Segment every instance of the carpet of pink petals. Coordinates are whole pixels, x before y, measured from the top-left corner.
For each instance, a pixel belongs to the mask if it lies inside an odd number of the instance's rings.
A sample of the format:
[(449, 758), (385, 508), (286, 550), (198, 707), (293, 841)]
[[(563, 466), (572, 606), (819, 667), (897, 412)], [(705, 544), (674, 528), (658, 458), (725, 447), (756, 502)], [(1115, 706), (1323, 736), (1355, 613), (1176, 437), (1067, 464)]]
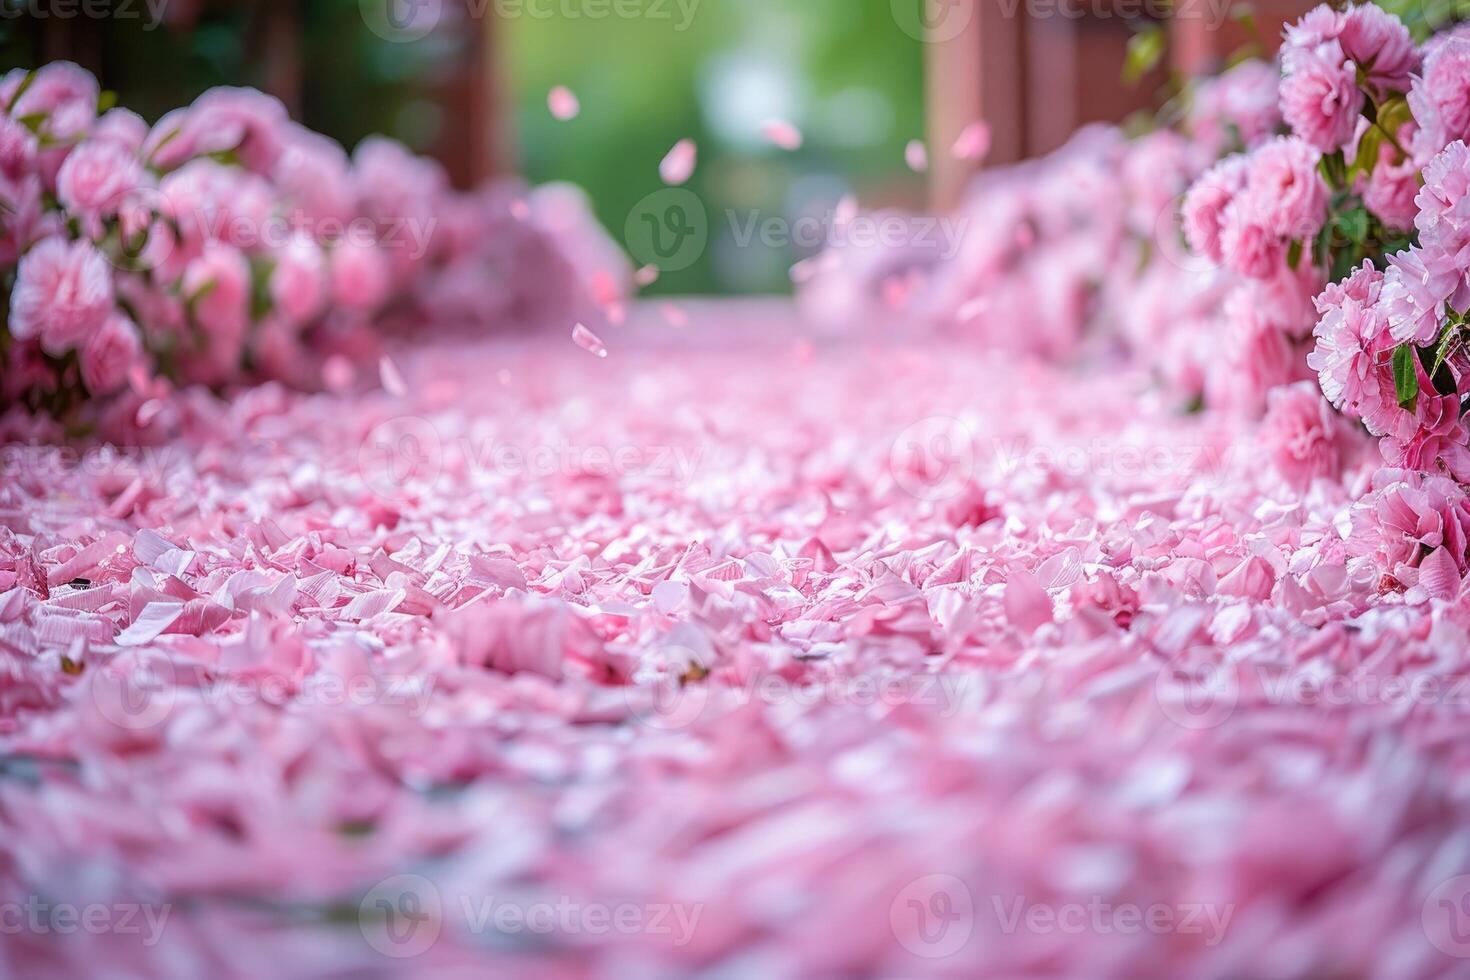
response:
[[(751, 329), (740, 345), (617, 343), (602, 360), (566, 341), (419, 344), (396, 355), (403, 383), (342, 399), (262, 387), (223, 403), (205, 395), (176, 402), (178, 439), (133, 453), (8, 442), (0, 500), (0, 900), (14, 917), (41, 903), (43, 928), (6, 929), (0, 974), (25, 977), (732, 976), (1463, 977), (1467, 938), (1454, 928), (1470, 879), (1470, 605), (1385, 579), (1353, 547), (1353, 508), (1381, 461), (1366, 435), (1333, 446), (1337, 477), (1289, 490), (1252, 426), (1178, 411), (1144, 375), (1122, 367), (1081, 372), (947, 344), (819, 343), (767, 329), (771, 311), (693, 306), (685, 337)], [(97, 931), (43, 917), (56, 906), (100, 909)]]

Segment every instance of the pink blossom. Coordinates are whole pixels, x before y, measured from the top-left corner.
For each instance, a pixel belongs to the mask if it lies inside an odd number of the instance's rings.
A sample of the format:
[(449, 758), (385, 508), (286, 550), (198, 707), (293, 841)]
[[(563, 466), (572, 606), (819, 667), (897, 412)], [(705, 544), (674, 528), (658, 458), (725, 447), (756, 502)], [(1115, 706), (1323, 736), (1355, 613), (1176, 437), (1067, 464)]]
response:
[(1375, 99), (1380, 100), (1393, 93), (1405, 92), (1410, 88), (1411, 75), (1419, 66), (1418, 52), (1408, 29), (1397, 17), (1371, 2), (1352, 5), (1343, 14), (1338, 39), (1344, 52), (1364, 74), (1366, 83)]
[[(83, 135), (95, 120), (100, 91), (97, 81), (89, 72), (74, 63), (60, 61), (48, 63), (37, 70), (31, 83), (15, 102), (10, 114), (15, 117), (44, 116), (43, 131), (55, 142), (66, 143)], [(13, 91), (26, 73), (18, 68), (6, 76), (0, 89)]]
[(321, 248), (307, 237), (298, 234), (283, 248), (274, 253), (275, 264), (270, 279), (270, 292), (275, 307), (288, 323), (300, 326), (313, 319), (321, 310), (327, 298), (326, 265)]
[(1470, 151), (1462, 140), (1455, 140), (1433, 158), (1423, 170), (1423, 186), (1415, 199), (1418, 213), (1414, 223), (1419, 232), (1420, 243), (1424, 248), (1447, 254), (1458, 268), (1470, 270), (1470, 207)]
[(141, 358), (141, 346), (138, 333), (132, 322), (120, 313), (114, 313), (90, 336), (80, 350), (80, 365), (84, 384), (93, 396), (113, 394), (124, 386), (131, 371)]
[(1402, 412), (1398, 418), (1398, 425), (1379, 443), (1384, 460), (1390, 465), (1430, 473), (1448, 474), (1463, 483), (1470, 480), (1470, 431), (1461, 420), (1460, 397), (1458, 393), (1439, 396), (1435, 394), (1421, 368), (1421, 391), (1416, 401), (1414, 413)]
[(134, 156), (139, 155), (149, 135), (149, 126), (138, 114), (121, 107), (114, 107), (100, 117), (90, 133), (89, 140), (111, 142), (121, 147)]
[(183, 292), (189, 299), (194, 318), (208, 334), (219, 334), (223, 338), (237, 338), (243, 336), (248, 321), (251, 292), (251, 273), (249, 262), (239, 250), (226, 244), (210, 243), (204, 247), (200, 256), (189, 264), (182, 280)]
[(1288, 72), (1282, 81), (1281, 94), (1282, 116), (1297, 136), (1323, 153), (1329, 153), (1347, 145), (1352, 139), (1366, 98), (1357, 85), (1355, 67), (1336, 42), (1326, 42), (1313, 49), (1297, 53)]
[(1320, 155), (1302, 140), (1284, 137), (1268, 142), (1251, 154), (1247, 188), (1244, 194), (1245, 206), (1257, 222), (1271, 232), (1288, 240), (1303, 240), (1314, 236), (1324, 225), (1328, 202), (1328, 188), (1317, 170)]
[(1271, 277), (1284, 265), (1287, 247), (1284, 241), (1261, 222), (1271, 216), (1258, 216), (1242, 195), (1237, 197), (1224, 209), (1220, 243), (1220, 248), (1229, 267), (1244, 276), (1263, 279)]
[(1470, 499), (1456, 483), (1446, 477), (1403, 470), (1386, 470), (1375, 476), (1372, 491), (1352, 507), (1348, 545), (1351, 554), (1370, 559), (1380, 571), (1408, 585), (1417, 580), (1416, 570), (1425, 556), (1443, 547), (1463, 576), (1467, 568), (1467, 544), (1470, 540)]
[(1286, 27), (1281, 54), (1284, 72), (1291, 72), (1296, 66), (1298, 59), (1309, 55), (1323, 44), (1337, 40), (1343, 32), (1343, 14), (1327, 3), (1321, 3), (1295, 22)]
[(1187, 241), (1194, 250), (1218, 262), (1224, 259), (1221, 240), (1226, 211), (1236, 196), (1245, 188), (1249, 171), (1248, 157), (1237, 154), (1222, 160), (1198, 179), (1189, 190), (1184, 202), (1182, 214), (1184, 231)]
[(1470, 38), (1454, 37), (1435, 48), (1425, 61), (1422, 75), (1416, 78), (1409, 92), (1408, 102), (1419, 129), (1414, 139), (1413, 149), (1417, 158), (1427, 159), (1437, 153), (1452, 141), (1470, 138)]
[[(1419, 168), (1413, 159), (1401, 159), (1399, 152), (1386, 142), (1380, 146), (1378, 161), (1366, 179), (1360, 179), (1359, 187), (1364, 203), (1372, 213), (1390, 229), (1407, 230), (1414, 226), (1418, 210), (1415, 199), (1419, 189)], [(1400, 142), (1407, 144), (1412, 141), (1413, 127), (1405, 126), (1399, 133)]]
[(1383, 318), (1393, 339), (1399, 342), (1411, 340), (1423, 347), (1437, 342), (1449, 308), (1460, 312), (1470, 306), (1470, 292), (1463, 274), (1437, 253), (1419, 248), (1412, 248), (1389, 257), (1390, 267), (1385, 275), (1381, 300)]
[(103, 255), (90, 243), (83, 241), (70, 244), (54, 236), (35, 246), (21, 259), (11, 300), (9, 327), (13, 336), (21, 340), (37, 338), (49, 353), (60, 354), (83, 343), (113, 311), (114, 293), (110, 269)]
[(31, 130), (14, 118), (0, 114), (0, 175), (13, 180), (19, 180), (34, 170), (38, 148), (38, 142)]
[(91, 237), (101, 237), (103, 220), (115, 216), (127, 198), (144, 184), (144, 171), (132, 152), (113, 142), (88, 140), (75, 149), (68, 157), (58, 174), (57, 195), (63, 206), (80, 219)]
[(287, 128), (284, 147), (273, 172), (272, 180), (277, 190), (297, 213), (289, 213), (294, 222), (302, 225), (319, 243), (334, 235), (340, 235), (356, 215), (356, 199), (348, 158), (342, 147), (333, 140), (292, 124)]
[(1361, 418), (1371, 433), (1381, 436), (1396, 426), (1402, 411), (1398, 406), (1390, 363), (1394, 343), (1379, 302), (1384, 278), (1368, 261), (1340, 284), (1329, 285), (1316, 302), (1321, 317), (1314, 330), (1316, 345), (1306, 361), (1318, 374), (1320, 387), (1329, 402), (1349, 415)]
[(1277, 472), (1288, 485), (1299, 491), (1307, 489), (1314, 479), (1337, 477), (1341, 461), (1341, 435), (1339, 418), (1322, 396), (1316, 385), (1308, 381), (1274, 388), (1268, 395), (1267, 410), (1260, 429), (1260, 440), (1267, 457)]
[(284, 105), (276, 98), (250, 88), (217, 87), (202, 94), (189, 108), (180, 138), (195, 153), (234, 153), (245, 167), (255, 173), (265, 175), (272, 171), (281, 152), (283, 132), (290, 120)]
[(1248, 59), (1215, 78), (1201, 80), (1190, 109), (1189, 128), (1198, 142), (1216, 153), (1231, 149), (1250, 149), (1275, 132), (1281, 120), (1279, 104), (1280, 75), (1274, 64)]
[(387, 299), (391, 288), (387, 263), (378, 249), (370, 244), (359, 242), (350, 237), (339, 242), (331, 248), (329, 255), (331, 296), (332, 302), (342, 308), (364, 314), (376, 311)]

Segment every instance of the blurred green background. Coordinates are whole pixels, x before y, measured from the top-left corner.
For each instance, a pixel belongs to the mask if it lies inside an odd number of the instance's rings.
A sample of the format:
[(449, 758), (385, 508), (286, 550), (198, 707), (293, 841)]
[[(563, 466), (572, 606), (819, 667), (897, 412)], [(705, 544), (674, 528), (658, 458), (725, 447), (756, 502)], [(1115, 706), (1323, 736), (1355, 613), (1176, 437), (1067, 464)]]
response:
[[(825, 213), (850, 190), (868, 204), (921, 205), (925, 181), (904, 167), (904, 145), (924, 135), (922, 44), (898, 28), (887, 2), (854, 0), (639, 0), (637, 16), (617, 16), (626, 0), (464, 0), (476, 17), (412, 43), (392, 43), (367, 29), (360, 0), (296, 0), (292, 21), (299, 46), (299, 114), (303, 122), (351, 147), (368, 133), (385, 132), (426, 153), (436, 146), (455, 113), (436, 98), (470, 32), (493, 27), (495, 65), (512, 165), (531, 182), (571, 180), (588, 190), (601, 220), (621, 242), (625, 221), (637, 202), (662, 186), (657, 165), (677, 140), (692, 137), (700, 147), (700, 165), (689, 186), (705, 202), (711, 221), (711, 246), (692, 268), (665, 275), (650, 292), (760, 293), (790, 290), (788, 269), (803, 256), (793, 248), (734, 247), (736, 224)], [(36, 0), (0, 0), (0, 67), (31, 67), (55, 57), (71, 57), (99, 71), (104, 86), (150, 121), (218, 83), (270, 87), (263, 9), (279, 15), (281, 7), (246, 0), (167, 0), (167, 23), (151, 26), (141, 17), (75, 25), (61, 44), (27, 13)], [(759, 125), (772, 116), (787, 119), (804, 131), (806, 144), (796, 152), (779, 151), (761, 139)], [(559, 122), (547, 111), (547, 94), (556, 84), (569, 86), (582, 101), (580, 117)]]

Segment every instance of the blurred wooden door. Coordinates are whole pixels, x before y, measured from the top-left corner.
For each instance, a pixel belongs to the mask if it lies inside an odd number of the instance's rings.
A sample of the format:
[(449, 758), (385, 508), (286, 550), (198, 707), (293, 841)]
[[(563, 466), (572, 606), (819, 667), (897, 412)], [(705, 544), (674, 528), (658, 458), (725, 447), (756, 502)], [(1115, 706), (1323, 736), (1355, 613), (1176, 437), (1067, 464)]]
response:
[[(1233, 0), (1173, 0), (1172, 7), (1161, 0), (913, 0), (928, 5), (932, 24), (944, 10), (948, 29), (928, 42), (929, 133), (933, 151), (932, 202), (942, 210), (956, 203), (977, 165), (954, 159), (948, 150), (965, 126), (982, 119), (991, 127), (992, 147), (986, 164), (1004, 164), (1043, 154), (1060, 146), (1078, 127), (1090, 122), (1119, 122), (1133, 112), (1154, 107), (1170, 68), (1190, 76), (1218, 70), (1231, 53), (1255, 40), (1266, 54), (1275, 51), (1283, 26), (1314, 6), (1317, 0), (1254, 0), (1255, 39), (1229, 14)], [(1157, 69), (1131, 86), (1122, 79), (1128, 44), (1137, 31), (1153, 22), (1167, 31), (1168, 56)]]

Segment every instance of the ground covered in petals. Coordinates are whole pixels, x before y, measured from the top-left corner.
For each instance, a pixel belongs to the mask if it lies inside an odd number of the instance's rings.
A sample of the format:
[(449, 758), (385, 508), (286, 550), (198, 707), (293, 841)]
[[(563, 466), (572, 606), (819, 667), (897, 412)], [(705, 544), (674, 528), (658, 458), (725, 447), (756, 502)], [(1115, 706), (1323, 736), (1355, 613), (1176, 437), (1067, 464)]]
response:
[(698, 306), (605, 336), (605, 359), (562, 337), (531, 342), (436, 342), (394, 352), (389, 386), (338, 399), (262, 387), (223, 402), (188, 396), (166, 406), (173, 437), (135, 452), (8, 442), (0, 500), (0, 973), (23, 976), (305, 976), (796, 976), (1383, 977), (1464, 975), (1470, 859), (1470, 612), (1454, 582), (1385, 578), (1353, 543), (1353, 508), (1380, 462), (1370, 441), (1343, 439), (1338, 477), (1290, 487), (1249, 427), (1210, 413), (1188, 415), (1125, 367), (1075, 371), (944, 344), (805, 339), (783, 310), (748, 311), (742, 323)]

